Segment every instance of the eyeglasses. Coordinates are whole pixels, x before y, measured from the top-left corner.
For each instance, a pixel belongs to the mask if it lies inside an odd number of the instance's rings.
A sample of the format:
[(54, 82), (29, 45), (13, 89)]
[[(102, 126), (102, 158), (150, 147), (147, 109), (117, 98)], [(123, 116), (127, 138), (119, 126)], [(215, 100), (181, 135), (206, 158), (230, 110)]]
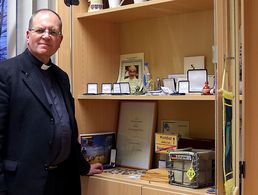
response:
[(39, 35), (44, 35), (42, 34), (49, 33), (47, 34), (54, 37), (59, 36), (63, 34), (59, 31), (57, 31), (54, 29), (39, 28), (41, 27), (37, 28), (30, 28), (29, 31), (32, 31)]

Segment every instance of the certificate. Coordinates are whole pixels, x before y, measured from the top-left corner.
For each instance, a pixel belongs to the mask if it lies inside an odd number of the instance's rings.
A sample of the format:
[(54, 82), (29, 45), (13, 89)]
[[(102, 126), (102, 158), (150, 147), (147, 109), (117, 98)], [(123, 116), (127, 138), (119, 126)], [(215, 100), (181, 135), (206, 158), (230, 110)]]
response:
[(145, 169), (149, 169), (151, 165), (152, 145), (153, 144), (154, 130), (156, 119), (156, 102), (121, 102), (118, 131), (117, 138), (117, 165), (136, 168)]
[(113, 83), (113, 93), (116, 94), (120, 94), (121, 92), (120, 83)]
[(128, 82), (121, 82), (120, 85), (121, 93), (124, 94), (130, 94), (130, 86)]
[(98, 84), (96, 83), (88, 83), (87, 86), (87, 94), (97, 94), (98, 92)]
[(102, 94), (111, 94), (112, 90), (112, 84), (110, 83), (102, 83)]

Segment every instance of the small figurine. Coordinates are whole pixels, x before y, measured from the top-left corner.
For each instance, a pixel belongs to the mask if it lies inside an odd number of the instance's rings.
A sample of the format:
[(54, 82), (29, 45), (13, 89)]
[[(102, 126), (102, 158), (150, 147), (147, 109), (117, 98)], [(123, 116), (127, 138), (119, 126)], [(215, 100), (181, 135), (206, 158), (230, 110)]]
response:
[(208, 84), (208, 81), (206, 81), (204, 86), (202, 90), (202, 94), (205, 95), (210, 95), (210, 88)]

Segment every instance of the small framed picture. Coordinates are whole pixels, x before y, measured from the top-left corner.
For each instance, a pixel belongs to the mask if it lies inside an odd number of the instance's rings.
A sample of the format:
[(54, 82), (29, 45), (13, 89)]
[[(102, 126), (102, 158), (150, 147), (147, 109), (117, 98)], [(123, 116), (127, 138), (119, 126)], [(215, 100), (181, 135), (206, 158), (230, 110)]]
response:
[(189, 91), (189, 81), (185, 80), (180, 80), (182, 81), (178, 81), (178, 93), (188, 93)]
[(163, 83), (164, 87), (170, 88), (169, 89), (173, 92), (177, 91), (176, 90), (176, 84), (174, 78), (164, 78), (162, 79)]
[(130, 94), (130, 87), (129, 82), (121, 82), (120, 84), (121, 94)]
[(114, 156), (111, 162), (111, 159), (112, 149), (116, 149), (116, 133), (114, 132), (104, 132), (102, 133), (82, 134), (80, 134), (81, 150), (82, 153), (84, 158), (91, 164), (96, 163), (101, 163), (106, 166), (112, 164), (110, 163), (115, 161), (114, 160)]
[(113, 89), (112, 93), (115, 94), (121, 94), (121, 90), (120, 83), (113, 83)]
[(98, 94), (98, 84), (96, 83), (88, 83), (87, 86), (87, 94), (94, 95)]
[(201, 93), (204, 85), (205, 83), (208, 79), (207, 69), (195, 69), (191, 70), (188, 70), (187, 73), (187, 79), (189, 82), (189, 92), (192, 93)]
[(112, 92), (112, 84), (110, 83), (102, 83), (102, 89), (101, 93), (104, 94), (111, 94)]

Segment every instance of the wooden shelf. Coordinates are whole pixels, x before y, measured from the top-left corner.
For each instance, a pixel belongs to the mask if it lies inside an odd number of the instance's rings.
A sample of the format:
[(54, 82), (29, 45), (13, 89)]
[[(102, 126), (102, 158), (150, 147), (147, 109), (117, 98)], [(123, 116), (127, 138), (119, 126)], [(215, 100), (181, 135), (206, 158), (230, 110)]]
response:
[(142, 95), (144, 96), (128, 95), (105, 95), (81, 95), (77, 98), (80, 100), (181, 100), (186, 101), (184, 100), (193, 101), (199, 101), (197, 100), (206, 101), (215, 101), (215, 96), (213, 95), (184, 95), (166, 96), (148, 96)]
[(151, 181), (151, 182), (139, 179), (135, 179), (132, 175), (123, 175), (115, 174), (103, 173), (101, 174), (97, 174), (93, 176), (91, 176), (89, 177), (104, 179), (109, 179), (115, 181), (119, 181), (129, 183), (142, 185), (144, 187), (149, 187), (154, 188), (157, 190), (175, 192), (182, 194), (197, 195), (207, 195), (208, 193), (206, 192), (208, 188), (194, 189), (183, 187), (172, 185), (171, 185), (167, 183), (155, 182)]
[(78, 19), (91, 19), (105, 21), (121, 23), (123, 22), (143, 19), (160, 17), (163, 16), (174, 14), (193, 12), (205, 10), (213, 9), (213, 0), (153, 0), (142, 3), (125, 5), (120, 7), (104, 9), (100, 11), (80, 13), (77, 16)]

